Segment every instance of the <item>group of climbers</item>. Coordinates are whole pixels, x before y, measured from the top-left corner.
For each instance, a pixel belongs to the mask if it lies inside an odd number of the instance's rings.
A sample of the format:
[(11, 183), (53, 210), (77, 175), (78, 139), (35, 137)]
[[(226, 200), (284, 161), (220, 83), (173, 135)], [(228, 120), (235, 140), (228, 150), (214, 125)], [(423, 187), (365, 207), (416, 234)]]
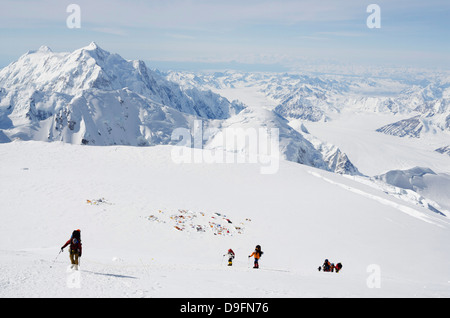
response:
[[(81, 231), (82, 230), (78, 229), (73, 231), (71, 236), (69, 240), (61, 247), (61, 252), (63, 252), (65, 247), (70, 245), (69, 250), (69, 256), (71, 263), (71, 268), (77, 270), (79, 266), (79, 259), (82, 254)], [(261, 246), (257, 245), (253, 253), (249, 257), (254, 257), (254, 267), (255, 269), (259, 268), (259, 260), (263, 254), (261, 250)], [(232, 266), (233, 259), (235, 258), (235, 254), (233, 250), (229, 249), (227, 254), (228, 256), (228, 266)]]
[[(257, 245), (254, 251), (248, 258), (254, 257), (254, 269), (258, 269), (259, 267), (259, 260), (263, 254), (264, 252), (261, 251), (261, 246), (259, 245)], [(229, 249), (226, 255), (228, 256), (228, 266), (232, 266), (233, 259), (234, 259), (236, 255), (232, 249)]]
[[(69, 240), (61, 247), (61, 252), (63, 252), (64, 248), (70, 245), (69, 250), (69, 255), (71, 263), (71, 268), (78, 270), (79, 264), (79, 260), (82, 254), (81, 231), (78, 229), (73, 231), (71, 236)], [(336, 264), (332, 263), (326, 258), (323, 265), (318, 267), (318, 271), (330, 272), (334, 272), (338, 273), (343, 267), (341, 263)], [(257, 245), (251, 255), (248, 256), (248, 258), (254, 257), (254, 264), (253, 268), (258, 270), (259, 266), (259, 261), (263, 253), (260, 245)], [(223, 255), (225, 257), (227, 254), (228, 258), (228, 266), (232, 266), (233, 261), (236, 256), (235, 252), (230, 248), (227, 253)]]
[(322, 271), (327, 272), (334, 272), (338, 273), (342, 268), (343, 267), (341, 263), (337, 263), (335, 266), (335, 264), (330, 262), (328, 259), (325, 259), (323, 265), (318, 267), (318, 271), (324, 270)]

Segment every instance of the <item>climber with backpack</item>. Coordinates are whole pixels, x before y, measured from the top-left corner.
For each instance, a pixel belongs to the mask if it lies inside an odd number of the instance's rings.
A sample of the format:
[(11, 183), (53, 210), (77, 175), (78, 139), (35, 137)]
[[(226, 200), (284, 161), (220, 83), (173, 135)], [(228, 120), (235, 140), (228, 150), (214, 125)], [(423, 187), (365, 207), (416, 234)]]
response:
[(71, 267), (78, 271), (79, 261), (80, 256), (81, 257), (82, 253), (81, 232), (79, 229), (73, 231), (71, 238), (61, 247), (61, 252), (63, 252), (64, 248), (70, 245), (69, 250), (69, 255), (71, 263)]
[(259, 245), (257, 245), (254, 252), (249, 256), (248, 256), (249, 258), (253, 256), (254, 258), (254, 269), (258, 269), (259, 267), (259, 260), (263, 254), (263, 252), (261, 250), (261, 246)]
[(330, 272), (331, 270), (331, 264), (328, 259), (325, 259), (324, 264), (322, 266), (324, 272)]
[(228, 256), (228, 266), (232, 266), (232, 262), (235, 257), (235, 254), (233, 250), (231, 249), (229, 249), (226, 255)]

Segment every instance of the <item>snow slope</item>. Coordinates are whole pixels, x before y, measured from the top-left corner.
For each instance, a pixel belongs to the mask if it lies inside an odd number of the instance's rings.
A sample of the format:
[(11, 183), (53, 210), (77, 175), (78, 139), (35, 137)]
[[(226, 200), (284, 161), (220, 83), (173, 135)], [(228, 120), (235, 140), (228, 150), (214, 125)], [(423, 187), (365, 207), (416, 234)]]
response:
[[(261, 175), (259, 164), (175, 164), (171, 157), (173, 146), (137, 147), (117, 146), (93, 147), (56, 142), (17, 141), (0, 145), (0, 200), (2, 204), (0, 230), (0, 297), (261, 297), (450, 297), (450, 254), (448, 250), (450, 227), (448, 219), (421, 207), (386, 194), (381, 190), (344, 176), (282, 160), (277, 174)], [(79, 272), (68, 271), (68, 249), (55, 260), (61, 247), (76, 227), (81, 229), (84, 249)], [(210, 229), (198, 232), (189, 226), (195, 223), (242, 227), (241, 233), (235, 231), (222, 235)], [(325, 258), (345, 265), (339, 274), (318, 272), (317, 268)], [(260, 262), (261, 270), (253, 270), (247, 257), (258, 243), (265, 253)], [(226, 267), (223, 255), (231, 247), (238, 255), (233, 267)], [(173, 226), (180, 220), (181, 231)]]

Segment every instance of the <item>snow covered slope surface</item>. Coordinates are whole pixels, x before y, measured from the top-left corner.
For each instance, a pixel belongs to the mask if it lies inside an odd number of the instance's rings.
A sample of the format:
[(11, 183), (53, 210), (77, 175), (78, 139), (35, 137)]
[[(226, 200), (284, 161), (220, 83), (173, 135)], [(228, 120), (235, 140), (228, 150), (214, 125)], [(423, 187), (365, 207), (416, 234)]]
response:
[[(0, 145), (0, 200), (2, 204), (0, 230), (0, 297), (322, 297), (450, 297), (450, 291), (450, 225), (447, 218), (350, 178), (282, 160), (277, 174), (261, 175), (259, 164), (175, 164), (170, 157), (174, 146), (161, 146), (140, 148), (120, 146), (92, 147), (56, 142), (17, 141)], [(69, 260), (67, 250), (57, 258), (60, 248), (68, 239), (72, 231), (80, 228), (84, 248), (79, 272), (68, 270)], [(316, 271), (326, 258), (335, 263), (342, 262), (343, 268), (339, 274)], [(260, 270), (253, 270), (248, 257), (258, 243), (265, 253), (260, 261)], [(237, 253), (233, 267), (228, 267), (223, 256), (230, 247)]]

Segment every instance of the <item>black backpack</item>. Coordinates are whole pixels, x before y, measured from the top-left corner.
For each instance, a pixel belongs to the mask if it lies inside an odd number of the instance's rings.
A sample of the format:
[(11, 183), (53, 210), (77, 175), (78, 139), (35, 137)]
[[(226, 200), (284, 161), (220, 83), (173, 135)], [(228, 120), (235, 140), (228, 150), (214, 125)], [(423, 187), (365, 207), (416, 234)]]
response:
[(262, 256), (264, 252), (261, 251), (261, 246), (259, 245), (256, 246), (256, 251), (259, 255), (261, 257)]
[(72, 234), (72, 239), (75, 238), (80, 242), (81, 240), (81, 234), (79, 230), (74, 230)]

